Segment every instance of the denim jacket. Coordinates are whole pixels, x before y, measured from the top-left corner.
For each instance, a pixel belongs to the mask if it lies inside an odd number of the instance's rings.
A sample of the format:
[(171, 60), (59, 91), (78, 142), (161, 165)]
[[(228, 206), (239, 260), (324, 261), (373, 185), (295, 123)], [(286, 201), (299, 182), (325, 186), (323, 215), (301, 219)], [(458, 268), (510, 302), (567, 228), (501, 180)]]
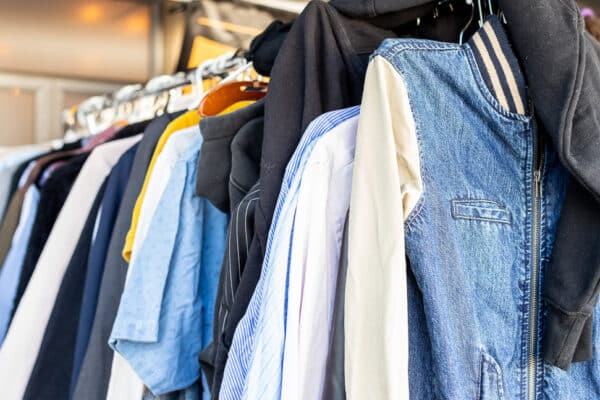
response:
[[(544, 363), (540, 353), (547, 309), (540, 296), (553, 244), (568, 177), (554, 149), (540, 137), (528, 103), (524, 80), (499, 20), (491, 17), (467, 44), (461, 45), (418, 40), (386, 40), (372, 58), (367, 76), (359, 126), (349, 224), (349, 255), (346, 293), (345, 316), (346, 391), (349, 398), (406, 398), (409, 382), (411, 399), (583, 399), (600, 397), (597, 363), (582, 363), (566, 372)], [(407, 278), (405, 254), (411, 264)]]

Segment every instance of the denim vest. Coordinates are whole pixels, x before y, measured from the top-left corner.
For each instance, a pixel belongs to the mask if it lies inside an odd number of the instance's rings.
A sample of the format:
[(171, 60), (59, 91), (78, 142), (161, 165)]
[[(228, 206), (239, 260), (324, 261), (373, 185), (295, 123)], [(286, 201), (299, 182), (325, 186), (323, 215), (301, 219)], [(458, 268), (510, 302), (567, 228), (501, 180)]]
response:
[(525, 82), (500, 22), (492, 16), (467, 44), (461, 45), (420, 40), (392, 39), (384, 42), (373, 57), (384, 57), (405, 82), (416, 129), (422, 185), (421, 198), (405, 222), (406, 254), (410, 265), (408, 282), (409, 342), (409, 378), (411, 399), (485, 400), (508, 399), (600, 399), (600, 365), (597, 361), (575, 364), (568, 373), (544, 364), (541, 355), (545, 307), (541, 300), (541, 288), (551, 252), (567, 178), (554, 150), (538, 133), (527, 99)]

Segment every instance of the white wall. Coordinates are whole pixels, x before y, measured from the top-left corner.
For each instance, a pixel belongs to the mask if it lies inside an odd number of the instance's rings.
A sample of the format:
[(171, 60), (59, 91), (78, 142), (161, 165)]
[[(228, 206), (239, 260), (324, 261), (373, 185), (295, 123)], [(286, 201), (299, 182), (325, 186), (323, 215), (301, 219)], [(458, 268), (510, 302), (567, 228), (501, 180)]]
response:
[(108, 93), (117, 90), (121, 85), (91, 81), (34, 76), (29, 75), (0, 73), (0, 128), (0, 146), (15, 145), (44, 142), (62, 137), (63, 133), (62, 120), (62, 110), (70, 107), (93, 95)]

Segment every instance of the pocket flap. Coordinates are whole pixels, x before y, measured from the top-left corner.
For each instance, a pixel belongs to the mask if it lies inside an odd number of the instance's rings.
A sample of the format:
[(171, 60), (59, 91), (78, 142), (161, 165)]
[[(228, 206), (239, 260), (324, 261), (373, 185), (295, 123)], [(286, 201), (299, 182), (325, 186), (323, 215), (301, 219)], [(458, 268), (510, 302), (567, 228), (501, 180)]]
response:
[(487, 200), (463, 199), (459, 200), (452, 200), (452, 216), (456, 219), (461, 219), (482, 221), (509, 224), (511, 223), (511, 215), (508, 209), (495, 201)]

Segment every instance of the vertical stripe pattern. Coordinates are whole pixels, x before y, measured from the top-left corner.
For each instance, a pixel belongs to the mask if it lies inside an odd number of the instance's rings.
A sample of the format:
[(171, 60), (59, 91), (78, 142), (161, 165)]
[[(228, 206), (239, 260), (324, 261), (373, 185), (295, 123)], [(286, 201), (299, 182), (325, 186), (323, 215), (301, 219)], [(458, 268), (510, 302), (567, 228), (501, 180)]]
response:
[(483, 78), (492, 93), (503, 108), (510, 112), (522, 115), (528, 114), (525, 80), (521, 72), (517, 59), (512, 50), (507, 36), (499, 20), (495, 17), (490, 17), (485, 23), (472, 37), (468, 43), (473, 52)]
[(359, 106), (323, 114), (309, 125), (287, 167), (269, 233), (261, 275), (244, 317), (240, 321), (236, 329), (225, 370), (219, 398), (223, 400), (255, 399), (268, 400), (275, 400), (279, 398), (281, 386), (281, 367), (285, 334), (282, 328), (282, 323), (285, 319), (287, 269), (285, 265), (274, 265), (275, 253), (282, 250), (275, 241), (283, 239), (281, 218), (290, 212), (290, 200), (294, 199), (298, 189), (303, 169), (318, 139), (338, 125), (359, 114)]

